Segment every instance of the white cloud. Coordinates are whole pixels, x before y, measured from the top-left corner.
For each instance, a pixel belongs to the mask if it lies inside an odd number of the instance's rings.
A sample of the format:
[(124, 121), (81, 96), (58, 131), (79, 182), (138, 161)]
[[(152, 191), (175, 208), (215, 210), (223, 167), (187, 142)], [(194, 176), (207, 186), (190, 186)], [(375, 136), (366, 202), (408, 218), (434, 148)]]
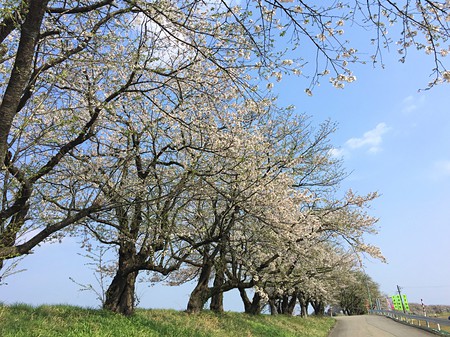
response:
[(333, 148), (329, 151), (329, 155), (335, 158), (341, 158), (350, 156), (352, 151), (358, 149), (366, 149), (370, 153), (374, 154), (379, 152), (382, 150), (381, 145), (383, 140), (382, 136), (386, 133), (392, 129), (384, 123), (379, 123), (375, 128), (364, 133), (362, 137), (358, 138), (352, 138), (346, 141), (342, 147), (338, 148)]
[(379, 123), (375, 128), (364, 133), (361, 138), (351, 138), (345, 143), (345, 147), (351, 150), (362, 148), (368, 148), (369, 153), (376, 153), (381, 151), (381, 145), (383, 140), (382, 136), (388, 132), (391, 128), (384, 123)]
[(329, 155), (335, 158), (340, 158), (345, 156), (346, 154), (347, 156), (347, 150), (342, 148), (333, 148), (329, 150)]
[(406, 114), (410, 114), (420, 108), (425, 104), (425, 97), (424, 95), (416, 96), (410, 95), (403, 99), (402, 104), (402, 113)]
[(350, 155), (349, 151), (345, 148), (333, 148), (328, 152), (331, 157), (336, 158), (340, 158), (347, 157)]

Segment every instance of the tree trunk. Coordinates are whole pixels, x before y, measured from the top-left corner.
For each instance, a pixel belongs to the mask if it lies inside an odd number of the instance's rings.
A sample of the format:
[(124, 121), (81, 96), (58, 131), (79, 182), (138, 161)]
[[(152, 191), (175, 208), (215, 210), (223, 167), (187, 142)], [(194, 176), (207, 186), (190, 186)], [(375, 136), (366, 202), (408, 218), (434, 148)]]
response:
[(284, 295), (280, 301), (280, 308), (281, 312), (279, 313), (286, 315), (290, 315), (292, 316), (294, 311), (297, 300), (297, 294), (295, 291), (293, 295)]
[(307, 303), (300, 303), (300, 315), (301, 317), (306, 318), (308, 315), (307, 307)]
[(295, 306), (297, 302), (297, 293), (294, 293), (288, 301), (288, 304), (286, 308), (286, 312), (284, 314), (292, 316), (294, 312)]
[(192, 292), (189, 299), (186, 312), (191, 313), (197, 313), (203, 310), (204, 305), (210, 296), (208, 284), (209, 280), (212, 270), (212, 263), (208, 262), (203, 265), (203, 266), (196, 286)]
[(118, 271), (112, 281), (106, 293), (105, 299), (105, 303), (103, 304), (103, 308), (114, 312), (128, 316), (134, 314), (135, 302), (135, 285), (138, 272), (134, 272), (126, 274)]
[[(136, 267), (136, 249), (133, 242), (126, 239), (120, 240), (119, 254), (118, 269), (105, 295), (105, 303), (103, 304), (103, 308), (108, 310), (128, 316), (134, 313), (135, 303), (135, 286), (138, 270), (133, 271), (132, 267)], [(126, 222), (126, 216), (119, 217), (122, 221)], [(120, 208), (116, 211), (120, 214)], [(124, 226), (122, 223), (122, 229)]]
[(245, 289), (240, 287), (238, 288), (240, 295), (240, 296), (242, 300), (244, 305), (244, 309), (245, 313), (250, 313), (251, 304), (252, 304), (247, 294)]
[(303, 292), (302, 291), (298, 291), (297, 293), (297, 297), (299, 302), (300, 308), (300, 316), (303, 317), (307, 317), (308, 315), (308, 307), (310, 302), (310, 298)]
[(300, 316), (303, 317), (307, 317), (308, 315), (308, 310), (307, 312), (308, 305), (308, 301), (303, 298), (303, 296), (298, 296), (298, 298), (300, 306)]
[[(24, 90), (30, 78), (33, 67), (33, 60), (37, 43), (38, 42), (40, 29), (48, 2), (48, 0), (31, 0), (28, 3), (25, 19), (20, 28), (20, 39), (14, 63), (9, 80), (3, 95), (0, 99), (0, 170), (4, 170), (7, 165), (8, 147), (8, 142), (7, 142), (11, 127), (18, 110), (20, 100)], [(29, 195), (19, 203), (20, 207), (16, 212), (10, 226), (8, 226), (5, 241), (0, 243), (1, 247), (6, 249), (14, 247), (16, 237), (22, 226), (28, 211), (29, 206), (27, 203)], [(3, 266), (3, 257), (0, 261), (0, 270)], [(22, 190), (23, 192), (29, 189), (25, 186)], [(24, 7), (20, 10), (22, 14), (25, 12)], [(10, 258), (13, 256), (5, 256), (5, 258)]]
[[(220, 291), (219, 292), (215, 292), (211, 298), (211, 302), (210, 307), (211, 310), (217, 313), (221, 313), (224, 311), (223, 302), (223, 293), (224, 292)], [(224, 281), (224, 275), (222, 271), (216, 271), (215, 280), (214, 278), (213, 288), (215, 289), (219, 288), (223, 285)]]
[(245, 313), (253, 315), (257, 315), (261, 313), (262, 308), (261, 307), (261, 299), (262, 301), (261, 295), (257, 292), (255, 292), (252, 300), (251, 302), (245, 290), (245, 289), (240, 287), (239, 290), (244, 306)]
[(287, 295), (283, 295), (280, 301), (280, 313), (282, 314), (286, 314), (287, 312), (289, 301), (289, 296)]
[(315, 301), (311, 301), (311, 303), (314, 309), (314, 314), (317, 316), (322, 316), (324, 315), (325, 307), (324, 302), (319, 300), (313, 300)]
[(249, 314), (256, 315), (260, 314), (262, 309), (261, 302), (262, 298), (260, 294), (257, 292), (255, 292), (250, 308), (250, 310)]
[(0, 105), (0, 169), (2, 169), (7, 151), (7, 140), (14, 118), (16, 115), (20, 100), (31, 75), (33, 59), (37, 42), (38, 41), (40, 29), (47, 5), (48, 0), (30, 0), (25, 20), (21, 27), (21, 34), (13, 68)]
[(271, 315), (277, 315), (278, 313), (277, 305), (276, 304), (276, 300), (272, 298), (269, 298), (269, 304)]

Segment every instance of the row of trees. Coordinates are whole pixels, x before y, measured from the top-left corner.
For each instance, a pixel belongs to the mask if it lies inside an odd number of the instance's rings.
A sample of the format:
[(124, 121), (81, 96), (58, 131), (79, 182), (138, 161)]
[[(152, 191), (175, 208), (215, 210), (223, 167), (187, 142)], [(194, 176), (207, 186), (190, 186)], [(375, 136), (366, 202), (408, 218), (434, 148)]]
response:
[[(373, 58), (377, 61), (383, 39), (387, 42), (386, 23), (404, 22), (399, 45), (404, 52), (411, 45), (435, 55), (435, 83), (449, 79), (440, 58), (446, 55), (440, 44), (448, 39), (447, 21), (441, 20), (448, 6), (433, 1), (399, 6), (388, 1), (322, 5), (282, 1), (241, 1), (239, 7), (230, 1), (104, 0), (65, 1), (51, 0), (3, 1), (0, 10), (0, 193), (0, 270), (6, 260), (27, 254), (44, 241), (75, 234), (85, 246), (112, 245), (117, 251), (117, 260), (112, 269), (114, 276), (106, 294), (104, 307), (125, 314), (133, 313), (135, 280), (141, 271), (167, 276), (174, 284), (196, 279), (197, 284), (189, 300), (188, 311), (197, 312), (210, 298), (213, 310), (221, 310), (223, 292), (238, 288), (248, 311), (259, 312), (264, 299), (275, 312), (288, 312), (295, 301), (315, 303), (319, 311), (348, 270), (353, 269), (355, 253), (364, 252), (381, 259), (378, 249), (364, 244), (363, 234), (374, 231), (375, 219), (364, 213), (368, 204), (376, 195), (359, 196), (350, 191), (342, 198), (335, 191), (344, 175), (337, 160), (331, 156), (328, 137), (335, 127), (329, 121), (314, 129), (305, 117), (279, 107), (269, 90), (288, 73), (310, 75), (307, 95), (326, 76), (336, 88), (356, 79), (349, 67), (360, 54), (343, 39), (345, 21), (354, 21), (375, 29), (378, 47)], [(278, 42), (288, 35), (295, 51), (311, 46), (313, 54), (297, 55)], [(258, 289), (251, 301), (245, 289)]]
[[(71, 231), (84, 239), (83, 244), (90, 249), (99, 244), (117, 247), (117, 260), (106, 269), (113, 272), (112, 281), (106, 293), (103, 307), (128, 314), (134, 309), (135, 283), (140, 270), (150, 272), (152, 279), (164, 276), (173, 285), (195, 280), (196, 284), (187, 306), (188, 312), (199, 312), (209, 299), (213, 311), (223, 311), (223, 294), (232, 289), (239, 290), (248, 313), (259, 313), (265, 304), (270, 304), (273, 313), (292, 313), (297, 300), (301, 295), (304, 313), (308, 303), (316, 303), (318, 313), (323, 311), (325, 305), (353, 278), (345, 276), (355, 267), (355, 253), (365, 252), (382, 259), (377, 248), (363, 244), (363, 234), (373, 232), (376, 220), (364, 213), (364, 209), (376, 194), (360, 197), (349, 191), (344, 198), (335, 200), (332, 193), (342, 175), (338, 163), (330, 156), (327, 138), (333, 127), (327, 122), (312, 134), (306, 120), (291, 117), (286, 111), (279, 115), (270, 114), (270, 124), (266, 112), (256, 118), (246, 116), (245, 110), (240, 110), (230, 119), (232, 123), (209, 126), (199, 116), (187, 126), (171, 122), (170, 127), (165, 127), (164, 117), (159, 116), (157, 126), (150, 126), (147, 131), (128, 130), (129, 125), (114, 137), (123, 148), (104, 158), (108, 148), (82, 157), (83, 176), (78, 170), (69, 176), (68, 171), (80, 166), (77, 159), (69, 161), (64, 177), (72, 177), (76, 182), (66, 183), (67, 187), (89, 182), (89, 195), (102, 195), (114, 206), (90, 215)], [(55, 213), (64, 208), (57, 199), (74, 201), (59, 185), (52, 200)], [(246, 289), (256, 289), (253, 299), (249, 299)], [(108, 128), (108, 135), (121, 127)], [(184, 144), (174, 146), (180, 138)]]

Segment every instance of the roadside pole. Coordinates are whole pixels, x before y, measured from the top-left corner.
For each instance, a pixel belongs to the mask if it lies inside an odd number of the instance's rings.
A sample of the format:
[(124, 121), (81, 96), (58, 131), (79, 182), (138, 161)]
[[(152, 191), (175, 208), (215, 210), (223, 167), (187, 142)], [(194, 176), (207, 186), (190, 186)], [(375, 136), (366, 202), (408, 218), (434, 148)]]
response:
[(425, 310), (425, 306), (423, 302), (423, 299), (421, 299), (421, 302), (423, 314), (426, 318), (427, 315)]
[(401, 289), (399, 285), (397, 285), (397, 289), (400, 296), (401, 306), (402, 304), (403, 313), (407, 314), (406, 313), (405, 307), (404, 305), (402, 296), (401, 291)]

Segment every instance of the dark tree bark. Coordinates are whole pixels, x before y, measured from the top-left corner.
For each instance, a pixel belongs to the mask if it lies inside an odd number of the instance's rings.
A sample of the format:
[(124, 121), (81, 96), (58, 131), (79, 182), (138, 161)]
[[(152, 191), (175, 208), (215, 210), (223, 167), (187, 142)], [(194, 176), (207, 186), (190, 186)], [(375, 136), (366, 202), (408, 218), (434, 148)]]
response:
[(300, 301), (300, 316), (304, 318), (306, 318), (308, 316), (308, 312), (307, 310), (308, 304), (306, 303), (301, 303)]
[(277, 300), (273, 298), (269, 298), (269, 306), (271, 315), (277, 315), (279, 313), (276, 301)]
[(203, 308), (208, 299), (210, 298), (210, 294), (208, 285), (212, 270), (212, 261), (206, 261), (203, 266), (196, 286), (192, 292), (189, 299), (186, 312), (191, 313), (199, 313)]
[(323, 316), (325, 311), (325, 305), (323, 301), (319, 300), (315, 300), (311, 301), (311, 305), (312, 305), (314, 310), (314, 314), (317, 316)]
[(250, 308), (250, 310), (249, 314), (256, 315), (261, 314), (262, 308), (262, 298), (259, 292), (255, 292), (255, 294), (254, 294)]
[(103, 308), (117, 313), (129, 316), (129, 315), (133, 314), (135, 305), (135, 284), (138, 272), (133, 268), (135, 264), (136, 250), (133, 242), (126, 239), (121, 239), (119, 251), (119, 266), (113, 279), (105, 294), (105, 303), (103, 304)]
[(24, 90), (30, 79), (34, 55), (39, 36), (41, 26), (49, 0), (29, 0), (28, 10), (24, 22), (21, 27), (21, 34), (13, 68), (0, 106), (0, 167), (3, 167), (4, 162), (7, 151), (7, 139), (22, 96)]
[(298, 297), (300, 308), (300, 316), (303, 317), (307, 317), (308, 315), (308, 308), (309, 302), (304, 293), (300, 292), (299, 292), (297, 297)]
[(288, 314), (288, 311), (290, 299), (289, 295), (284, 295), (281, 300), (280, 302), (281, 314)]
[(68, 217), (54, 224), (48, 226), (35, 235), (24, 243), (16, 246), (2, 246), (3, 242), (0, 236), (0, 242), (2, 242), (0, 246), (0, 270), (3, 265), (4, 259), (8, 259), (22, 255), (29, 254), (32, 249), (38, 245), (47, 238), (58, 231), (70, 225), (75, 223), (90, 214), (95, 213), (103, 209), (102, 207), (95, 204), (83, 210), (74, 215)]
[(238, 289), (240, 294), (240, 296), (242, 300), (244, 305), (244, 309), (245, 313), (250, 313), (252, 303), (249, 298), (244, 288), (239, 287)]
[(205, 304), (211, 297), (211, 310), (218, 312), (223, 312), (223, 294), (228, 291), (233, 289), (240, 288), (244, 289), (254, 287), (254, 281), (249, 281), (247, 282), (233, 278), (226, 278), (225, 272), (216, 272), (215, 278), (212, 287), (209, 286), (209, 281), (213, 274), (214, 257), (217, 253), (217, 249), (210, 254), (204, 255), (200, 275), (198, 279), (197, 284), (190, 296), (187, 307), (186, 312), (191, 313), (197, 313), (203, 310)]
[(297, 292), (294, 292), (289, 298), (288, 296), (286, 308), (284, 314), (292, 316), (294, 312), (295, 306), (297, 302)]
[(247, 294), (245, 290), (245, 288), (239, 287), (239, 290), (242, 301), (243, 299), (245, 313), (253, 315), (257, 315), (261, 313), (262, 307), (262, 299), (261, 295), (257, 292), (255, 292), (252, 300), (249, 299)]
[(118, 268), (114, 277), (106, 293), (105, 300), (103, 307), (108, 310), (128, 316), (134, 313), (135, 301), (135, 284), (139, 269), (138, 256), (135, 244), (138, 236), (140, 226), (142, 222), (142, 210), (141, 199), (137, 196), (133, 209), (133, 214), (129, 220), (130, 215), (125, 207), (116, 207), (115, 213), (121, 229), (118, 241), (119, 245)]
[(135, 302), (135, 284), (138, 272), (122, 273), (118, 271), (112, 281), (106, 293), (105, 302), (103, 308), (120, 314), (128, 316), (134, 314)]
[[(14, 63), (9, 80), (0, 104), (0, 171), (9, 166), (8, 149), (8, 138), (13, 121), (18, 111), (19, 104), (25, 88), (30, 79), (32, 71), (32, 65), (41, 26), (47, 5), (48, 0), (31, 0), (23, 3), (20, 10), (23, 14), (27, 5), (27, 11), (25, 19), (20, 28), (21, 33), (18, 47)], [(8, 248), (14, 245), (18, 231), (24, 223), (29, 207), (26, 202), (31, 194), (33, 184), (28, 181), (20, 170), (13, 168), (8, 168), (11, 172), (22, 185), (21, 193), (14, 206), (17, 205), (17, 209), (13, 208), (11, 223), (2, 235), (0, 245), (1, 248)], [(12, 30), (15, 22), (3, 22), (1, 34), (2, 41)], [(0, 226), (3, 230), (5, 219), (0, 215)], [(1, 257), (0, 264), (0, 270), (3, 265), (3, 257)], [(13, 257), (6, 255), (5, 258)]]
[[(221, 313), (224, 311), (223, 302), (223, 292), (219, 291), (217, 291), (212, 295), (211, 300), (210, 309), (215, 312), (217, 313)], [(221, 271), (216, 271), (213, 286), (214, 289), (220, 289), (223, 285), (225, 280), (224, 273)]]

